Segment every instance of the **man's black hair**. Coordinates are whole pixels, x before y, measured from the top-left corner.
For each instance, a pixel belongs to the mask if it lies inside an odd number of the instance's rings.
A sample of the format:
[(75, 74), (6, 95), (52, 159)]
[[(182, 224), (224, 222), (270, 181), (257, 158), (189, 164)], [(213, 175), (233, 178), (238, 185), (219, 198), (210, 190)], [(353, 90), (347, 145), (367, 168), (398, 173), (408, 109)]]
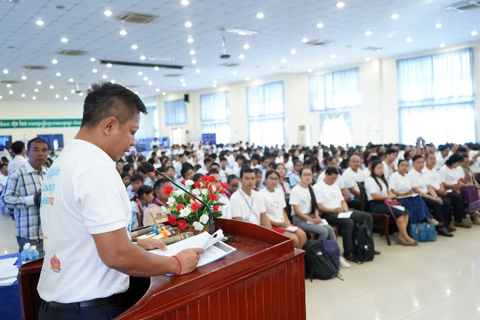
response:
[(33, 142), (34, 143), (42, 143), (47, 145), (47, 149), (48, 148), (48, 144), (44, 139), (37, 137), (32, 139), (28, 142), (27, 146), (27, 150), (30, 150), (30, 148)]
[(135, 181), (142, 181), (143, 183), (144, 179), (144, 178), (141, 174), (135, 173), (131, 176), (131, 183), (133, 183)]
[(15, 154), (19, 154), (25, 149), (25, 145), (24, 142), (20, 141), (14, 141), (16, 142), (12, 143), (12, 150)]
[(92, 84), (85, 99), (82, 120), (81, 127), (87, 126), (92, 128), (99, 124), (104, 119), (110, 116), (114, 116), (118, 121), (120, 125), (124, 125), (129, 120), (133, 118), (137, 110), (143, 114), (147, 114), (147, 109), (139, 97), (134, 93), (128, 89), (118, 84), (113, 84), (109, 82), (104, 82), (96, 84)]
[(240, 178), (242, 178), (245, 173), (254, 173), (255, 176), (255, 172), (254, 169), (253, 169), (249, 167), (242, 167), (242, 169), (240, 171)]

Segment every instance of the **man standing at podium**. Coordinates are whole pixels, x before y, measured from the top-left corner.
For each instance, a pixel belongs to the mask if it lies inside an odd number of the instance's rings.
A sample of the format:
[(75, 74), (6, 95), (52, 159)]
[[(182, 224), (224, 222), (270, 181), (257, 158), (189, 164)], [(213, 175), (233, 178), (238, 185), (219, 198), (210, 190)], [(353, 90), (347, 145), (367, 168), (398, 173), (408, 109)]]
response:
[(145, 249), (166, 248), (160, 240), (139, 240), (136, 245), (129, 240), (131, 205), (119, 174), (115, 169), (115, 164), (135, 142), (135, 134), (139, 126), (139, 112), (146, 113), (146, 108), (137, 95), (116, 83), (93, 84), (85, 100), (81, 127), (75, 138), (66, 142), (65, 148), (52, 165), (43, 182), (41, 204), (41, 215), (44, 237), (45, 256), (38, 286), (38, 293), (43, 300), (38, 319), (111, 319), (119, 315), (122, 311), (119, 305), (119, 294), (126, 291), (129, 285), (129, 276), (149, 277), (167, 274), (181, 275), (195, 270), (202, 249), (185, 250), (172, 257), (164, 257), (148, 253)]

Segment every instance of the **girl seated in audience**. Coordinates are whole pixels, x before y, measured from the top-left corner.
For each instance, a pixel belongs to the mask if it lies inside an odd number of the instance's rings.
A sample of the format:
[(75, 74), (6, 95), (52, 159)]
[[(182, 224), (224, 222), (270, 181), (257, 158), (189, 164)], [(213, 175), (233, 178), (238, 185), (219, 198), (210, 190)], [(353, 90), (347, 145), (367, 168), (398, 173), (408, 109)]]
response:
[(301, 182), (300, 175), (300, 170), (302, 169), (303, 165), (301, 161), (299, 160), (295, 160), (294, 163), (294, 167), (291, 171), (289, 177), (289, 181), (290, 185), (292, 188), (299, 184)]
[(162, 164), (159, 159), (157, 155), (156, 154), (147, 161), (152, 164), (156, 169), (160, 168), (162, 165)]
[(121, 175), (122, 181), (124, 184), (126, 188), (130, 185), (130, 180), (131, 178), (129, 174), (127, 173), (129, 172), (122, 172)]
[(286, 167), (284, 163), (278, 163), (276, 167), (276, 171), (277, 171), (280, 177), (279, 179), (279, 183), (277, 185), (277, 189), (281, 190), (287, 198), (289, 197), (291, 190), (291, 189), (290, 185), (288, 181), (285, 181), (285, 176), (287, 171)]
[(281, 178), (279, 172), (270, 169), (265, 175), (266, 187), (260, 191), (260, 193), (265, 203), (266, 210), (266, 214), (273, 228), (273, 230), (286, 236), (293, 239), (295, 248), (301, 249), (307, 241), (305, 232), (300, 228), (288, 231), (284, 228), (292, 227), (296, 227), (291, 224), (286, 212), (286, 204), (284, 192), (278, 188), (279, 182)]
[(155, 198), (153, 188), (149, 186), (143, 185), (137, 191), (135, 196), (131, 200), (132, 213), (131, 218), (131, 230), (138, 228), (143, 226), (143, 215), (148, 206), (153, 202)]
[(407, 210), (403, 210), (386, 204), (384, 200), (388, 200), (392, 201), (396, 196), (393, 192), (388, 190), (388, 183), (383, 172), (383, 164), (379, 161), (378, 161), (371, 164), (371, 176), (365, 180), (365, 189), (371, 212), (374, 213), (380, 213), (389, 215), (393, 215), (394, 218), (399, 231), (399, 234), (396, 240), (396, 243), (401, 245), (414, 246), (418, 245), (418, 242), (410, 237), (407, 232), (407, 228), (409, 219), (409, 214)]
[[(325, 219), (320, 218), (316, 200), (313, 188), (311, 187), (312, 179), (312, 171), (308, 168), (302, 168), (299, 173), (300, 173), (301, 182), (297, 186), (293, 187), (290, 197), (290, 205), (292, 205), (292, 223), (307, 232), (311, 232), (318, 235), (318, 241), (327, 240), (336, 240), (334, 229), (331, 227)], [(340, 257), (341, 267), (349, 267), (349, 264)]]

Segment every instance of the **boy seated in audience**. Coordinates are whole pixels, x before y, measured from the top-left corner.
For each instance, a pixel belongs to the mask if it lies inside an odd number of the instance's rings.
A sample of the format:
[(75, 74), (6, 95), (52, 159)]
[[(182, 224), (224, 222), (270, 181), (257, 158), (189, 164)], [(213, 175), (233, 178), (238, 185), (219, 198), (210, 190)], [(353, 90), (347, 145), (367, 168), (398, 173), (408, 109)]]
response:
[(167, 179), (161, 178), (155, 182), (153, 189), (155, 197), (152, 203), (145, 211), (143, 217), (143, 226), (149, 226), (154, 224), (161, 223), (168, 221), (167, 217), (166, 204), (170, 195), (165, 194), (163, 190), (165, 187), (173, 185)]
[(132, 175), (130, 180), (131, 180), (130, 184), (127, 188), (127, 192), (129, 197), (129, 199), (133, 199), (136, 195), (139, 188), (144, 185), (144, 178), (141, 174), (137, 173), (136, 173)]

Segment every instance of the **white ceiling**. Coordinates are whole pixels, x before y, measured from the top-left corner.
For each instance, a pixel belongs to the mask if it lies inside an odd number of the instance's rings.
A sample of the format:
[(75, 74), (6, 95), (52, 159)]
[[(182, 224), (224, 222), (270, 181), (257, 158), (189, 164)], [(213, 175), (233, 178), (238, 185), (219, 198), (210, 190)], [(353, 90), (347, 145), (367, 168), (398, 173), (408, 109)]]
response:
[[(222, 0), (190, 0), (189, 6), (183, 6), (180, 1), (126, 0), (105, 1), (83, 0), (20, 0), (16, 3), (0, 1), (0, 81), (14, 80), (21, 82), (8, 87), (0, 83), (0, 94), (3, 100), (31, 100), (34, 96), (39, 100), (55, 100), (56, 93), (62, 99), (84, 100), (71, 92), (77, 81), (82, 91), (86, 90), (89, 84), (102, 80), (102, 74), (122, 85), (130, 86), (143, 98), (166, 92), (181, 92), (211, 87), (215, 80), (220, 85), (281, 73), (306, 73), (309, 68), (315, 71), (364, 62), (366, 57), (374, 59), (410, 54), (438, 48), (443, 42), (447, 47), (480, 40), (480, 35), (472, 36), (474, 29), (480, 33), (480, 9), (457, 13), (445, 10), (456, 0), (344, 0), (345, 8), (338, 9), (336, 0), (244, 0), (240, 1)], [(105, 67), (98, 60), (172, 64), (184, 66), (183, 70), (122, 66)], [(148, 24), (135, 24), (116, 21), (115, 17), (126, 12), (159, 15), (161, 17)], [(222, 28), (229, 29), (234, 27), (258, 30), (262, 33), (251, 37), (225, 32), (227, 52), (232, 57), (227, 60), (219, 58), (222, 53)], [(87, 55), (78, 57), (61, 56), (58, 52), (65, 49), (89, 51)], [(167, 56), (176, 58), (175, 62), (140, 60), (142, 54), (146, 56)], [(306, 46), (300, 41), (305, 37), (311, 40), (323, 40), (329, 43), (322, 46)], [(24, 65), (42, 65), (48, 68), (42, 71), (24, 70)], [(362, 50), (369, 45), (386, 49), (380, 52)], [(172, 73), (181, 75), (187, 85), (183, 87), (179, 77), (173, 78), (164, 76)], [(221, 63), (240, 63), (239, 67), (224, 67)], [(38, 19), (45, 21), (42, 27), (35, 24)], [(108, 17), (103, 14), (108, 9), (114, 14)], [(186, 28), (184, 24), (190, 20), (194, 26)], [(256, 17), (258, 12), (264, 13), (263, 20)], [(128, 34), (123, 37), (119, 33), (123, 28)], [(194, 43), (186, 42), (189, 36), (193, 37)], [(243, 47), (245, 42), (251, 46), (247, 51)], [(144, 75), (148, 77), (152, 85), (143, 80)], [(319, 22), (324, 24), (323, 29), (316, 28)], [(400, 17), (395, 20), (390, 17), (395, 13)], [(69, 38), (67, 43), (60, 42), (63, 37)], [(130, 49), (133, 44), (139, 45), (137, 50)], [(372, 31), (372, 36), (366, 36), (365, 31)], [(197, 61), (196, 66), (190, 62), (194, 57)], [(442, 28), (436, 28), (435, 24), (441, 22)], [(196, 53), (193, 57), (189, 52), (192, 48)], [(405, 41), (409, 37), (413, 38), (410, 44)], [(289, 52), (293, 49), (297, 50), (294, 56)], [(244, 60), (239, 59), (240, 54), (246, 55)], [(58, 64), (52, 64), (52, 59), (58, 60)], [(1, 71), (8, 68), (8, 75)], [(136, 74), (143, 71), (142, 77)], [(22, 81), (22, 75), (28, 76)]]

